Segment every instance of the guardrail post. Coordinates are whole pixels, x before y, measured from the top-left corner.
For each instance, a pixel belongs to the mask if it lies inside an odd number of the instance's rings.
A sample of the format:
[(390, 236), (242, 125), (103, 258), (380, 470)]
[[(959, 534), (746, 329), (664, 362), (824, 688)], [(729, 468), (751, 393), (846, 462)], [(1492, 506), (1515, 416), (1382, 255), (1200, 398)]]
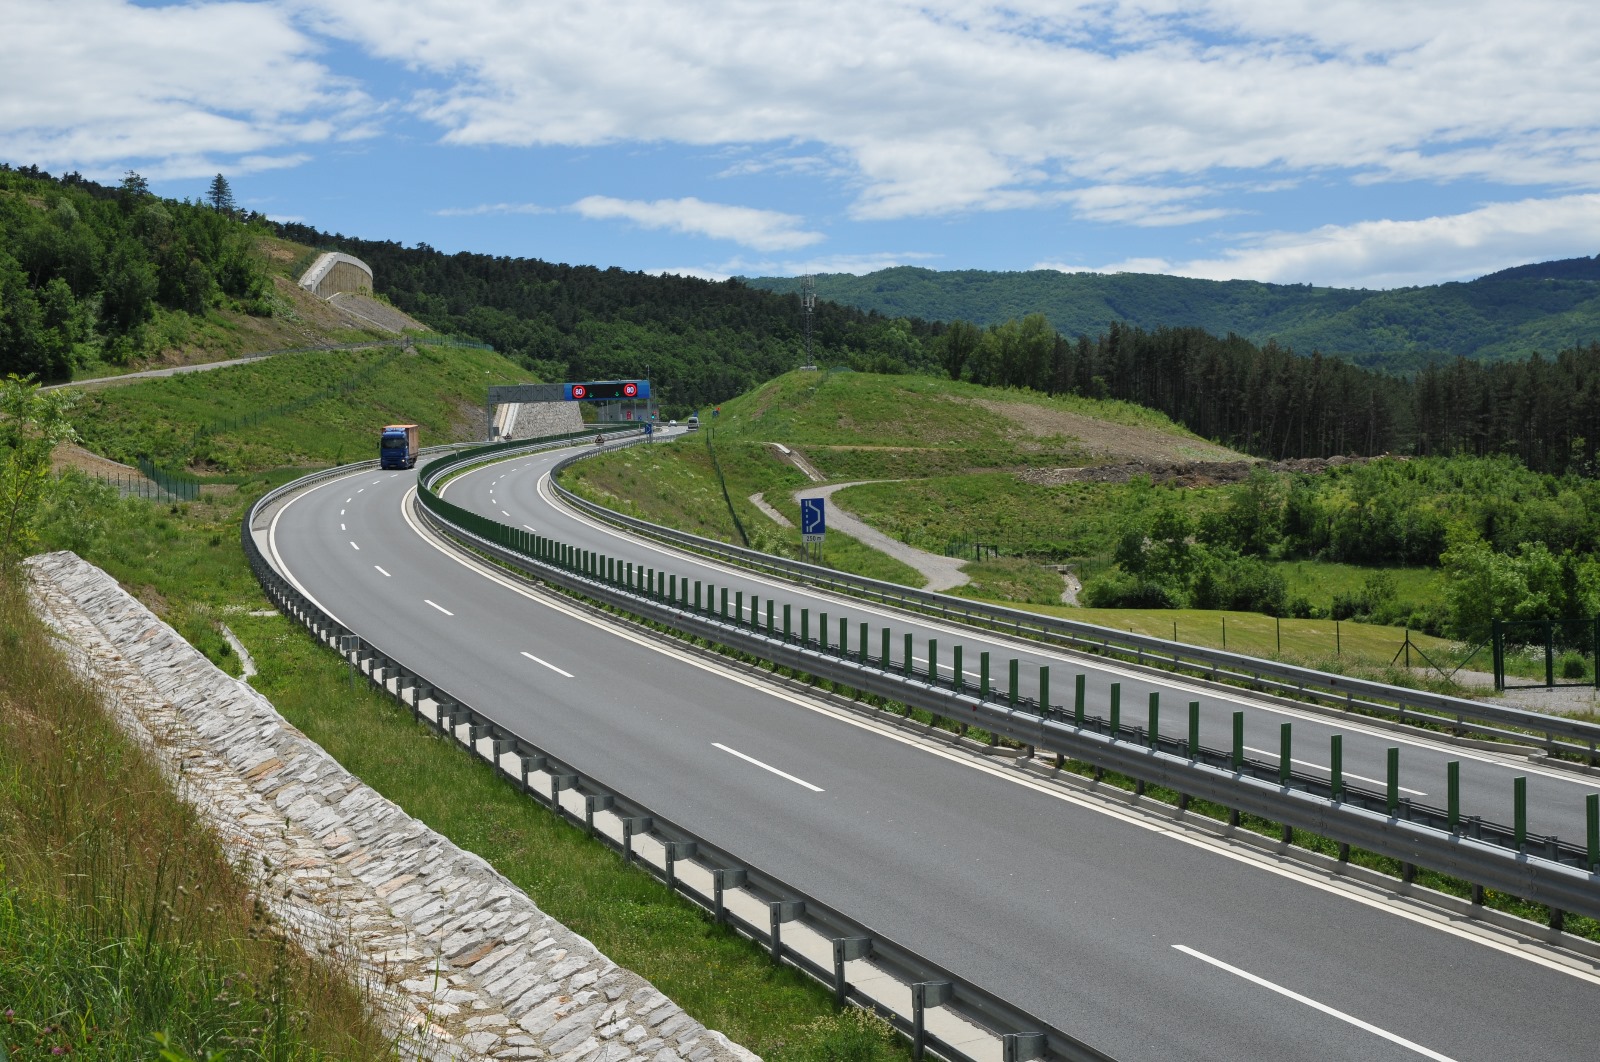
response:
[(1233, 730), (1232, 767), (1235, 772), (1241, 771), (1244, 764), (1244, 711), (1235, 711), (1233, 715)]
[(623, 844), (625, 865), (630, 865), (634, 861), (633, 844), (633, 837), (639, 833), (648, 834), (653, 827), (653, 818), (646, 816), (626, 817), (622, 818), (623, 834)]
[(1522, 851), (1526, 845), (1527, 825), (1527, 781), (1525, 776), (1518, 776), (1513, 779), (1514, 799), (1514, 846), (1518, 851)]
[(1047, 1038), (1044, 1033), (1034, 1032), (1002, 1034), (1002, 1062), (1027, 1062), (1044, 1057), (1047, 1049)]
[(747, 871), (741, 868), (713, 869), (713, 908), (714, 920), (719, 924), (724, 924), (726, 917), (724, 894), (727, 889), (741, 887), (747, 883)]
[(585, 796), (585, 823), (586, 833), (591, 837), (595, 837), (594, 816), (596, 811), (608, 810), (613, 807), (614, 799), (610, 794), (590, 794)]
[(1038, 703), (1041, 717), (1048, 717), (1050, 709), (1049, 694), (1049, 682), (1050, 674), (1048, 665), (1040, 665), (1038, 682), (1039, 686)]
[(834, 994), (836, 1007), (843, 1008), (847, 1001), (847, 984), (845, 972), (845, 962), (868, 958), (872, 955), (872, 939), (868, 937), (846, 937), (833, 939), (834, 973)]
[(522, 754), (520, 758), (520, 769), (521, 787), (524, 793), (530, 792), (531, 788), (528, 779), (530, 774), (545, 769), (547, 762), (546, 756), (535, 754)]
[(1285, 722), (1280, 725), (1280, 751), (1279, 780), (1281, 785), (1285, 786), (1289, 785), (1292, 771), (1292, 746), (1291, 723)]
[(1593, 871), (1600, 868), (1600, 794), (1591, 794), (1586, 797), (1587, 842), (1586, 869)]
[(1189, 758), (1194, 759), (1198, 758), (1201, 743), (1200, 738), (1200, 701), (1190, 701), (1189, 708), (1188, 747), (1187, 752)]
[(1121, 682), (1115, 682), (1110, 685), (1109, 723), (1111, 736), (1115, 738), (1120, 734)]
[(1398, 747), (1390, 747), (1387, 751), (1387, 758), (1386, 809), (1389, 816), (1395, 816), (1399, 809), (1399, 755), (1400, 751)]
[(1154, 749), (1159, 749), (1160, 725), (1160, 697), (1159, 692), (1153, 691), (1149, 694), (1148, 703), (1148, 728), (1149, 748)]
[(1447, 765), (1447, 827), (1453, 833), (1458, 832), (1460, 823), (1460, 761), (1449, 761)]
[(913, 1057), (916, 1062), (922, 1062), (926, 1049), (925, 1010), (929, 1007), (936, 1007), (948, 1002), (953, 996), (953, 985), (949, 982), (921, 982), (912, 984), (913, 1022)]
[(904, 636), (903, 663), (903, 673), (908, 678), (914, 676), (913, 641), (913, 633), (907, 632)]
[(1018, 698), (1019, 674), (1019, 662), (1016, 658), (1012, 658), (1009, 663), (1009, 707), (1015, 711)]
[(804, 901), (769, 901), (769, 917), (771, 952), (771, 960), (774, 966), (780, 965), (782, 952), (781, 933), (781, 924), (801, 917), (804, 912)]
[(990, 653), (985, 651), (980, 654), (980, 700), (986, 700), (990, 692)]
[(559, 813), (561, 809), (559, 798), (559, 792), (569, 789), (576, 789), (578, 785), (578, 776), (574, 774), (550, 774), (550, 797), (552, 808)]
[(963, 647), (958, 645), (953, 647), (952, 678), (952, 687), (958, 693), (962, 691), (964, 686), (963, 653)]
[(667, 841), (664, 846), (664, 860), (666, 884), (670, 891), (675, 891), (677, 882), (676, 871), (676, 863), (680, 860), (692, 859), (697, 853), (697, 842)]

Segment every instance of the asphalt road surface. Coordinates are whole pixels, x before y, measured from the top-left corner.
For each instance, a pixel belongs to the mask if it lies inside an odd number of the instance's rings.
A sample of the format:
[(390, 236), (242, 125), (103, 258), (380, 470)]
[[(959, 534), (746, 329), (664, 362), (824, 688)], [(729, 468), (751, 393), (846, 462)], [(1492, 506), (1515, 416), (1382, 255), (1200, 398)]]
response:
[[(366, 472), (298, 494), (273, 517), (269, 545), (288, 575), (340, 621), (500, 723), (613, 787), (890, 937), (1122, 1059), (1572, 1059), (1593, 1057), (1592, 1015), (1600, 990), (1597, 968), (1271, 861), (1040, 783), (1000, 764), (977, 763), (755, 684), (674, 648), (632, 635), (485, 573), (425, 538), (406, 508), (415, 473)], [(450, 500), (475, 506), (494, 487), (493, 515), (513, 513), (545, 533), (621, 555), (625, 545), (610, 532), (561, 515), (539, 496), (543, 457), (521, 459), (456, 480)], [(664, 554), (642, 544), (633, 548), (659, 568)]]

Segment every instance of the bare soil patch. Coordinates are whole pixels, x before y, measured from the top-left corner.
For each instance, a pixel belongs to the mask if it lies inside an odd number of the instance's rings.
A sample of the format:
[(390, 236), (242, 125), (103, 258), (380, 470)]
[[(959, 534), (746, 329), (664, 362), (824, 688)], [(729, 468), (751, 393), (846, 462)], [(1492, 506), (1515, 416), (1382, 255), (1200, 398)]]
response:
[(1043, 486), (1057, 486), (1072, 483), (1124, 483), (1138, 476), (1147, 476), (1153, 483), (1183, 487), (1204, 487), (1244, 482), (1255, 468), (1261, 467), (1273, 472), (1313, 474), (1344, 465), (1364, 463), (1377, 458), (1337, 456), (1324, 459), (1296, 459), (1274, 462), (1251, 460), (1223, 461), (1158, 461), (1144, 460), (1079, 468), (1027, 469), (1017, 474), (1026, 483)]
[(141, 473), (137, 468), (122, 464), (93, 453), (77, 445), (64, 443), (57, 446), (51, 457), (52, 472), (58, 472), (68, 468), (75, 468), (91, 476), (114, 475), (140, 477)]
[(1217, 444), (1193, 437), (1112, 422), (1065, 410), (1034, 404), (978, 399), (975, 404), (1010, 422), (1034, 438), (1067, 437), (1079, 444), (1096, 460), (1180, 461), (1241, 461), (1244, 455)]

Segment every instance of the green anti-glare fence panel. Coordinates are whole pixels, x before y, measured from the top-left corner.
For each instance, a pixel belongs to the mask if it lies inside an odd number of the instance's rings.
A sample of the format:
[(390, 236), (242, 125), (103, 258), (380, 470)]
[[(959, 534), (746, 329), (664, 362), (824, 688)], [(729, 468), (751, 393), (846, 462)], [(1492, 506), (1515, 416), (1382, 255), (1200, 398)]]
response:
[(802, 646), (809, 644), (809, 609), (802, 608), (800, 614), (800, 642)]
[(914, 672), (913, 643), (913, 635), (908, 631), (904, 636), (903, 661), (903, 671), (906, 676), (912, 676)]
[(963, 653), (963, 646), (957, 645), (953, 648), (952, 675), (952, 685), (957, 692), (961, 692), (964, 686)]
[(1117, 736), (1120, 732), (1121, 687), (1120, 682), (1110, 684), (1109, 723), (1112, 736)]
[(771, 637), (775, 632), (774, 609), (774, 602), (769, 598), (766, 602), (766, 632)]

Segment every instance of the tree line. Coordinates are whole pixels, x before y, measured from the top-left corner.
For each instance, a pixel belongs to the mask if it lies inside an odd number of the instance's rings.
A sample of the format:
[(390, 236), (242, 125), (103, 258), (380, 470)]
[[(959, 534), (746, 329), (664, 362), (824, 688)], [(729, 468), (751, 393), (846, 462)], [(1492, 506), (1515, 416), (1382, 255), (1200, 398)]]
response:
[(1487, 364), (1460, 358), (1445, 364), (1430, 363), (1412, 377), (1397, 376), (1317, 353), (1305, 357), (1272, 341), (1258, 345), (1236, 335), (1217, 337), (1197, 328), (1142, 329), (1116, 323), (1099, 336), (1069, 338), (1054, 331), (1042, 315), (1035, 314), (983, 330), (959, 320), (942, 329), (930, 347), (948, 376), (997, 387), (1023, 387), (1046, 393), (1122, 399), (1160, 410), (1195, 432), (1255, 455), (1276, 459), (1395, 453), (1429, 456), (1459, 453), (1514, 456), (1535, 472), (1595, 474), (1600, 434), (1600, 344), (1568, 349), (1549, 359), (1537, 353), (1525, 359)]
[(45, 381), (69, 379), (74, 365), (95, 358), (117, 365), (157, 350), (162, 340), (150, 327), (161, 313), (199, 315), (225, 301), (257, 313), (270, 313), (265, 266), (254, 246), (265, 229), (259, 218), (237, 216), (225, 177), (214, 178), (205, 204), (155, 198), (142, 176), (130, 171), (119, 187), (107, 187), (72, 172), (58, 179), (33, 167), (15, 169), (0, 163), (0, 374), (33, 374)]

